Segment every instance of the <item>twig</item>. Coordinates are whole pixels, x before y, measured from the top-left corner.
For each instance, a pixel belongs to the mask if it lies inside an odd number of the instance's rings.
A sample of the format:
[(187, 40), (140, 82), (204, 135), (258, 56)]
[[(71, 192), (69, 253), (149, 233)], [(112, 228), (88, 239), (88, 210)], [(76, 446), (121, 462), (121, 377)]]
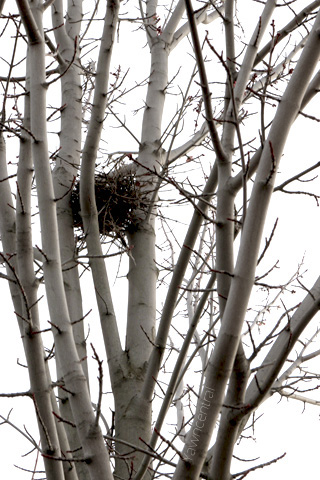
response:
[(46, 437), (47, 447), (49, 451), (53, 452), (54, 450), (49, 434), (48, 430), (41, 416), (35, 396), (35, 394), (32, 395), (32, 396), (34, 404), (37, 417), (40, 424)]
[(259, 265), (271, 243), (272, 240), (278, 223), (278, 217), (275, 222), (272, 230), (270, 235), (268, 239), (265, 240), (265, 246), (257, 262), (257, 265)]
[(238, 480), (242, 480), (244, 478), (250, 473), (258, 469), (263, 468), (266, 466), (268, 466), (280, 460), (285, 457), (286, 453), (286, 452), (280, 456), (268, 462), (266, 462), (256, 466), (244, 471), (232, 475), (232, 478), (238, 478)]
[(5, 423), (9, 425), (16, 430), (23, 436), (32, 444), (34, 448), (39, 449), (38, 445), (37, 444), (30, 434), (27, 433), (27, 434), (23, 432), (20, 428), (15, 425), (10, 421), (9, 420), (9, 416), (11, 412), (10, 410), (10, 412), (7, 418), (6, 418), (1, 415), (0, 414), (0, 419), (4, 420), (3, 421), (2, 423)]
[(74, 40), (74, 51), (73, 56), (71, 60), (63, 72), (58, 76), (52, 80), (48, 82), (46, 82), (46, 85), (47, 87), (59, 80), (62, 76), (64, 76), (73, 64), (75, 60), (77, 52), (77, 47), (78, 39), (77, 35)]
[(296, 180), (297, 180), (301, 179), (299, 178), (314, 170), (320, 167), (320, 160), (319, 162), (299, 173), (295, 175), (278, 186), (274, 188), (274, 192), (279, 191), (284, 191), (283, 188), (289, 184)]
[(92, 343), (90, 343), (90, 345), (94, 353), (93, 358), (93, 359), (97, 361), (98, 365), (98, 378), (99, 388), (98, 401), (96, 407), (96, 412), (95, 425), (97, 428), (99, 421), (99, 420), (101, 413), (101, 408), (103, 389), (102, 391), (103, 381), (103, 372), (102, 365), (103, 361), (101, 360), (100, 359)]
[(194, 51), (197, 60), (200, 82), (205, 110), (206, 118), (212, 143), (216, 154), (219, 160), (224, 163), (227, 159), (226, 155), (221, 144), (213, 118), (213, 114), (211, 102), (211, 92), (210, 92), (203, 58), (196, 24), (191, 0), (185, 0), (189, 25), (193, 43)]
[(267, 186), (269, 182), (274, 174), (276, 170), (276, 161), (274, 153), (273, 146), (271, 142), (272, 141), (269, 141), (269, 145), (271, 157), (271, 168), (269, 174), (265, 183), (266, 183)]

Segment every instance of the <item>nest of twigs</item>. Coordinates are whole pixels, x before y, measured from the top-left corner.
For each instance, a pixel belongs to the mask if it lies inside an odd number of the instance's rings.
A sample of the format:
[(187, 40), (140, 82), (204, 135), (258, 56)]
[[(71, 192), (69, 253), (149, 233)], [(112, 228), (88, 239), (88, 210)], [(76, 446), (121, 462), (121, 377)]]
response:
[[(145, 206), (139, 184), (136, 180), (134, 174), (123, 174), (117, 172), (112, 174), (100, 173), (95, 176), (95, 188), (96, 204), (98, 212), (99, 228), (101, 236), (109, 236), (113, 234), (117, 236), (122, 236), (125, 231), (134, 231), (137, 221), (136, 213), (138, 209), (145, 209)], [(80, 183), (78, 180), (75, 184), (74, 190), (71, 195), (71, 206), (73, 215), (74, 227), (84, 230), (80, 210)]]

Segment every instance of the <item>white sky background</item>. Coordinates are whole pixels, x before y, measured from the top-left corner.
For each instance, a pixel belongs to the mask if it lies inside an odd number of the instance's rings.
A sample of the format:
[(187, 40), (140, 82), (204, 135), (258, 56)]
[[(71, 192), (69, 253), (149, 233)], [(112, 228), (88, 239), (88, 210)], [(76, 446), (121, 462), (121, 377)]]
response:
[[(307, 405), (303, 413), (303, 404), (294, 400), (288, 401), (284, 399), (279, 403), (279, 396), (275, 394), (272, 399), (268, 400), (258, 412), (265, 414), (256, 424), (254, 439), (243, 442), (236, 454), (245, 459), (260, 457), (261, 462), (268, 461), (287, 450), (287, 457), (274, 465), (257, 471), (248, 476), (253, 480), (266, 480), (272, 476), (276, 478), (288, 477), (292, 480), (299, 480), (303, 477), (316, 478), (319, 471), (318, 439), (320, 423), (320, 411), (318, 407)], [(288, 277), (292, 275), (304, 256), (307, 271), (303, 278), (304, 284), (310, 287), (318, 275), (320, 255), (319, 250), (320, 225), (319, 218), (319, 209), (314, 208), (315, 201), (311, 198), (275, 193), (270, 207), (271, 211), (266, 228), (265, 236), (269, 235), (275, 218), (280, 217), (273, 248), (277, 250), (280, 266)], [(28, 373), (16, 364), (18, 357), (23, 364), (24, 358), (18, 328), (12, 312), (7, 286), (2, 281), (1, 288), (3, 332), (0, 337), (0, 350), (2, 359), (5, 351), (5, 363), (1, 363), (0, 375), (1, 391), (8, 392), (29, 390)], [(292, 162), (292, 174), (296, 173), (305, 162), (312, 164), (319, 161), (319, 124), (307, 120), (294, 124), (281, 166), (277, 185), (281, 182), (281, 171), (286, 170), (286, 178), (288, 165)], [(0, 478), (23, 480), (32, 476), (16, 469), (14, 463), (31, 469), (35, 457), (22, 459), (21, 456), (29, 450), (29, 444), (16, 432), (7, 425), (0, 427), (0, 443), (1, 449)], [(5, 416), (12, 407), (13, 409), (11, 420), (21, 428), (25, 425), (31, 435), (38, 439), (37, 427), (34, 423), (34, 410), (31, 400), (21, 402), (17, 399), (0, 399), (0, 414)], [(136, 74), (140, 79), (144, 78), (143, 71), (148, 75), (149, 65), (139, 63), (136, 44), (129, 37), (123, 58), (118, 54), (114, 69), (120, 64), (125, 65), (128, 58), (135, 58), (135, 68), (131, 67), (129, 74), (134, 80)], [(114, 299), (120, 316), (125, 314), (124, 298), (120, 283), (118, 297)], [(94, 332), (93, 321), (89, 318), (91, 331), (89, 341), (94, 338), (95, 345), (99, 345), (99, 332)], [(233, 469), (233, 473), (249, 468), (249, 463), (236, 463)], [(131, 116), (131, 105), (127, 112), (128, 122), (132, 125), (139, 125), (137, 118)], [(115, 148), (119, 148), (117, 133), (121, 134), (121, 130), (112, 130), (112, 136), (115, 140)], [(319, 369), (319, 360), (315, 360), (313, 369)], [(319, 179), (312, 185), (319, 191)], [(320, 396), (316, 391), (312, 397), (320, 400)], [(253, 15), (243, 20), (250, 22), (250, 18), (257, 20)], [(120, 36), (126, 27), (121, 23)], [(182, 44), (177, 51), (177, 59), (181, 52)], [(313, 114), (317, 115), (318, 100)], [(115, 274), (111, 274), (111, 284), (115, 279)], [(209, 25), (205, 27), (211, 32), (213, 27)], [(103, 352), (102, 343), (97, 352)], [(312, 234), (308, 233), (312, 222)], [(257, 3), (254, 8), (262, 8)], [(113, 149), (110, 141), (108, 148)], [(46, 313), (43, 313), (44, 318), (48, 318)], [(307, 186), (300, 183), (301, 188)], [(139, 137), (139, 128), (136, 133)], [(294, 358), (293, 352), (290, 358)]]

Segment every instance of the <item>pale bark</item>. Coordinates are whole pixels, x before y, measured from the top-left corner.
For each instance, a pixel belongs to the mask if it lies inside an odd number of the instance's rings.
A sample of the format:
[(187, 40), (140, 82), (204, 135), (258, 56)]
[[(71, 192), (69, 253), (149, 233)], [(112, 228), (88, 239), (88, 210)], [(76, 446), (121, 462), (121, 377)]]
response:
[[(300, 25), (310, 13), (314, 11), (320, 4), (320, 0), (315, 0), (301, 10), (299, 13), (295, 14), (293, 18), (280, 30), (276, 33), (277, 39), (277, 44), (281, 41)], [(266, 56), (274, 46), (274, 39), (272, 39), (257, 53), (255, 61), (253, 66), (257, 66)]]
[[(157, 377), (167, 338), (178, 294), (178, 287), (182, 282), (198, 233), (202, 224), (203, 218), (200, 212), (206, 213), (211, 198), (214, 192), (216, 183), (216, 169), (213, 168), (203, 192), (203, 200), (200, 200), (195, 211), (180, 255), (173, 275), (163, 310), (154, 348), (151, 355), (143, 391), (143, 396), (151, 399), (154, 383)], [(210, 95), (204, 64), (200, 70), (200, 77), (205, 103), (208, 130), (217, 155), (223, 158), (224, 154), (221, 146), (213, 118), (210, 101)], [(201, 49), (198, 41), (195, 26), (191, 31), (193, 35), (193, 39), (197, 44), (197, 52)], [(189, 4), (189, 20), (192, 16), (191, 7)]]
[[(246, 393), (245, 402), (250, 412), (254, 409), (270, 396), (270, 390), (273, 386), (278, 387), (276, 380), (282, 367), (299, 336), (319, 310), (320, 294), (320, 278), (318, 278), (308, 294), (292, 316), (289, 322), (280, 334), (263, 361), (261, 367), (252, 380), (249, 385)], [(241, 430), (248, 418), (247, 414), (241, 422)]]
[[(137, 443), (137, 430), (144, 442), (149, 442), (151, 431), (151, 404), (141, 392), (146, 376), (148, 362), (153, 346), (155, 335), (156, 305), (156, 286), (158, 273), (155, 261), (155, 226), (156, 206), (152, 203), (155, 199), (153, 193), (158, 179), (153, 173), (159, 172), (163, 161), (160, 141), (162, 132), (161, 127), (165, 95), (168, 79), (168, 46), (161, 35), (157, 37), (153, 26), (147, 21), (146, 31), (149, 42), (151, 56), (150, 76), (143, 119), (140, 145), (136, 175), (141, 185), (141, 191), (144, 196), (147, 206), (144, 211), (137, 211), (137, 225), (132, 232), (127, 232), (128, 243), (132, 252), (129, 262), (128, 285), (128, 302), (126, 340), (125, 348), (128, 361), (129, 372), (134, 373), (136, 379), (133, 386), (130, 376), (124, 380), (123, 385), (115, 393), (115, 398), (119, 408), (116, 412), (116, 429), (120, 438), (124, 438), (132, 443)], [(146, 17), (151, 19), (155, 14), (156, 3), (147, 2)], [(124, 474), (127, 469), (124, 464), (119, 464), (119, 472), (116, 468), (116, 475)], [(142, 456), (138, 454), (135, 458), (134, 470), (135, 472)]]
[[(42, 452), (46, 455), (55, 455), (60, 456), (60, 451), (55, 422), (52, 412), (50, 393), (51, 389), (50, 377), (47, 376), (45, 361), (45, 355), (40, 335), (36, 334), (40, 329), (37, 302), (37, 282), (34, 276), (33, 265), (33, 250), (31, 241), (30, 202), (32, 170), (32, 165), (28, 138), (25, 137), (22, 141), (17, 181), (19, 201), (17, 205), (17, 229), (15, 225), (13, 210), (9, 207), (12, 203), (12, 197), (9, 184), (9, 180), (2, 182), (1, 189), (2, 210), (7, 212), (2, 218), (6, 220), (1, 222), (1, 230), (2, 242), (7, 262), (7, 269), (14, 282), (9, 283), (22, 338), (30, 376), (30, 387), (35, 404), (36, 417), (38, 418)], [(56, 465), (49, 459), (45, 457), (45, 462), (48, 478), (64, 480), (62, 465)], [(1, 133), (1, 173), (6, 179), (8, 175), (5, 166), (5, 147), (3, 137)], [(17, 250), (16, 260), (11, 257)]]
[[(224, 11), (224, 5), (214, 10), (208, 15), (207, 10), (209, 4), (197, 11), (195, 15), (195, 22), (197, 26), (202, 23), (206, 25), (220, 18), (220, 15), (223, 15)], [(176, 48), (176, 47), (190, 32), (190, 25), (188, 21), (176, 30), (173, 36), (170, 47), (172, 49)], [(212, 3), (217, 3), (216, 1)]]
[(230, 471), (234, 448), (238, 432), (237, 426), (238, 424), (237, 419), (243, 407), (248, 379), (250, 374), (249, 364), (242, 349), (239, 348), (235, 360), (232, 373), (230, 377), (228, 388), (220, 418), (219, 427), (217, 435), (217, 439), (213, 449), (214, 454), (211, 463), (211, 468), (208, 477), (211, 480), (229, 480), (231, 475)]
[[(0, 210), (2, 213), (0, 217), (0, 231), (4, 257), (10, 260), (10, 266), (6, 262), (6, 269), (8, 277), (13, 281), (9, 281), (9, 287), (15, 311), (22, 316), (21, 290), (19, 292), (19, 287), (16, 282), (12, 271), (10, 267), (17, 268), (15, 255), (16, 251), (16, 220), (13, 208), (13, 199), (10, 186), (6, 158), (6, 147), (3, 135), (1, 131), (0, 142)], [(22, 328), (22, 319), (18, 318), (19, 327)]]
[(97, 303), (99, 310), (101, 326), (110, 368), (111, 379), (113, 383), (113, 376), (118, 370), (121, 360), (122, 353), (119, 336), (110, 290), (108, 277), (101, 247), (94, 187), (95, 177), (95, 163), (101, 135), (106, 106), (111, 56), (118, 18), (119, 2), (108, 2), (95, 80), (95, 91), (91, 117), (85, 144), (83, 150), (80, 183), (81, 212), (90, 262), (96, 294)]
[[(251, 311), (257, 308), (254, 298), (264, 263), (256, 264), (271, 194), (318, 168), (320, 162), (303, 165), (299, 174), (290, 174), (274, 189), (277, 170), (290, 127), (310, 100), (319, 92), (320, 72), (311, 77), (319, 57), (320, 19), (313, 14), (320, 1), (312, 2), (276, 34), (276, 1), (270, 0), (257, 7), (257, 25), (248, 43), (245, 30), (240, 33), (244, 43), (238, 43), (239, 25), (235, 1), (209, 2), (196, 11), (198, 1), (178, 0), (162, 6), (157, 0), (140, 1), (137, 19), (129, 3), (121, 13), (119, 0), (108, 0), (107, 5), (97, 2), (82, 16), (82, 0), (17, 0), (25, 32), (17, 29), (16, 43), (28, 41), (30, 76), (15, 76), (18, 66), (13, 52), (5, 89), (0, 136), (0, 228), (6, 274), (0, 278), (8, 280), (30, 371), (31, 392), (35, 395), (41, 444), (47, 477), (53, 480), (147, 479), (168, 474), (176, 479), (230, 480), (235, 444), (252, 413), (274, 393), (290, 396), (295, 368), (319, 354), (319, 350), (303, 357), (307, 343), (289, 368), (284, 364), (302, 332), (319, 310), (319, 279), (300, 306), (287, 309), (288, 323), (277, 335), (280, 319), (256, 349), (255, 328), (266, 310), (273, 323), (273, 311), (292, 282), (283, 283), (278, 294), (265, 301), (253, 321)], [(123, 263), (128, 260), (127, 290), (119, 292), (109, 281), (110, 257), (124, 252), (108, 237), (101, 238), (95, 196), (95, 174), (110, 168), (110, 177), (126, 172), (133, 176), (142, 198), (129, 228), (110, 233), (129, 246), (117, 273), (123, 278)], [(99, 363), (99, 381), (105, 374), (112, 383), (98, 392), (107, 404), (106, 411), (94, 410), (89, 391), (81, 291), (77, 261), (83, 262), (86, 281), (92, 281), (108, 366)], [(137, 88), (126, 85), (131, 72), (124, 73), (113, 45), (122, 41), (130, 21), (133, 35), (147, 35), (143, 51), (150, 63), (148, 83), (135, 77)], [(45, 285), (54, 342), (58, 381), (52, 384), (41, 338), (35, 271)], [(7, 132), (21, 138), (17, 194), (12, 199), (5, 162), (4, 136)], [(87, 251), (79, 255), (70, 200), (73, 186), (80, 173), (80, 201)], [(47, 134), (46, 104), (53, 109), (60, 99), (50, 99), (51, 85), (60, 85), (61, 99), (54, 122), (61, 121), (58, 148), (53, 159), (48, 158), (55, 133)], [(42, 241), (40, 248), (33, 246), (30, 196), (33, 156), (37, 191), (35, 206), (39, 205)], [(127, 318), (116, 317), (113, 299), (128, 294)], [(130, 105), (132, 90), (136, 91), (137, 118), (142, 118), (140, 135), (133, 126)], [(268, 352), (263, 363), (253, 369), (254, 377), (248, 387), (250, 364), (263, 347)], [(172, 209), (166, 219), (165, 207), (177, 204), (191, 205), (192, 220)], [(179, 53), (191, 53), (190, 68), (185, 68), (182, 83), (178, 71)], [(53, 29), (44, 35), (42, 13), (51, 5)], [(179, 409), (177, 424), (164, 427), (170, 407), (176, 403)], [(250, 117), (254, 108), (261, 109), (256, 133)], [(157, 302), (157, 289), (168, 282), (165, 300)], [(178, 435), (185, 445), (175, 458), (168, 457), (176, 449)], [(205, 34), (203, 25), (217, 19), (217, 27)], [(121, 145), (114, 147), (114, 127), (119, 128)], [(187, 226), (183, 241), (174, 222)], [(156, 221), (167, 227), (164, 244)], [(214, 427), (219, 424), (215, 445), (209, 448)], [(128, 133), (139, 151), (124, 144)], [(24, 120), (20, 114), (21, 94), (25, 94)], [(95, 25), (104, 26), (101, 39), (96, 38)], [(281, 99), (274, 115), (269, 104)], [(296, 42), (293, 47), (286, 43), (288, 32)], [(98, 425), (102, 421), (108, 433), (104, 438)], [(168, 112), (175, 109), (171, 119), (163, 118), (168, 104)], [(28, 120), (28, 98), (31, 102), (31, 124)], [(260, 49), (262, 39), (270, 40), (269, 30), (273, 39)], [(197, 147), (195, 157), (182, 157)], [(124, 62), (136, 66), (140, 62), (126, 58)], [(86, 132), (85, 143), (81, 144), (81, 130)], [(290, 60), (302, 52), (296, 65)], [(254, 351), (248, 360), (245, 355), (251, 347)], [(122, 333), (126, 333), (125, 345), (121, 346)], [(14, 104), (16, 113), (5, 112)], [(197, 130), (201, 116), (206, 122)], [(294, 392), (293, 398), (308, 401)], [(166, 200), (171, 187), (174, 197)], [(174, 49), (174, 62), (168, 62)], [(90, 67), (97, 57), (97, 68)], [(250, 318), (247, 329), (242, 326)]]
[[(57, 0), (52, 7), (52, 19), (55, 27), (54, 31), (59, 52), (64, 61), (60, 67), (61, 103), (64, 107), (61, 114), (60, 148), (55, 160), (55, 167), (53, 171), (53, 181), (56, 203), (61, 261), (63, 266), (63, 278), (70, 319), (73, 324), (73, 333), (79, 358), (85, 375), (88, 381), (87, 355), (83, 319), (82, 299), (80, 286), (78, 266), (74, 258), (76, 247), (73, 226), (73, 218), (70, 203), (72, 188), (77, 177), (80, 166), (82, 111), (79, 54), (79, 48), (77, 44), (81, 21), (81, 3), (69, 5), (66, 27), (62, 22), (62, 5)], [(75, 458), (81, 457), (80, 442), (76, 429), (65, 423), (65, 427), (70, 443), (70, 450), (74, 451)], [(69, 395), (62, 391), (60, 395), (60, 404), (61, 416), (73, 423), (73, 419), (69, 401)], [(77, 462), (75, 464), (80, 480), (88, 478), (88, 471), (85, 463)], [(58, 378), (62, 378), (61, 366), (57, 358), (57, 370)]]
[[(96, 424), (94, 414), (92, 410), (87, 384), (75, 346), (64, 289), (61, 265), (55, 202), (48, 152), (46, 125), (46, 93), (44, 59), (44, 41), (40, 32), (42, 30), (41, 5), (34, 5), (33, 12), (27, 14), (38, 24), (36, 39), (34, 34), (28, 32), (30, 44), (29, 50), (30, 60), (30, 123), (34, 138), (32, 146), (39, 204), (39, 208), (42, 237), (42, 249), (44, 253), (44, 261), (43, 265), (49, 309), (57, 354), (60, 360), (62, 374), (67, 389), (73, 393), (70, 397), (72, 410), (82, 446), (83, 459), (87, 462), (91, 479), (106, 478), (111, 480), (112, 476), (108, 455), (100, 429)], [(19, 8), (25, 5), (18, 3)]]
[[(154, 448), (155, 449), (159, 434), (163, 425), (166, 414), (182, 379), (180, 374), (186, 359), (189, 347), (194, 336), (200, 317), (216, 278), (215, 272), (213, 272), (207, 284), (206, 292), (202, 295), (197, 307), (191, 320), (190, 325), (171, 376), (171, 378), (167, 388), (166, 394), (161, 406), (154, 428), (149, 444), (151, 452)], [(143, 475), (147, 468), (151, 458), (146, 454), (137, 474), (134, 478), (134, 480), (139, 480)]]
[(217, 169), (213, 167), (202, 194), (202, 197), (197, 204), (197, 208), (194, 212), (175, 267), (163, 308), (159, 326), (153, 350), (149, 361), (148, 368), (144, 385), (143, 396), (147, 398), (151, 399), (155, 381), (157, 377), (164, 351), (172, 317), (174, 312), (177, 299), (179, 295), (179, 288), (182, 283), (195, 243), (203, 221), (203, 216), (208, 210), (208, 203), (212, 197), (217, 185)]
[[(228, 160), (224, 162), (218, 161), (218, 168), (219, 184), (217, 192), (216, 237), (217, 265), (218, 274), (217, 281), (220, 309), (222, 320), (229, 295), (234, 271), (234, 245), (236, 218), (234, 218), (235, 204), (235, 191), (230, 188), (230, 180), (232, 176), (232, 161), (236, 131), (238, 135), (238, 143), (241, 144), (238, 113), (256, 54), (263, 35), (269, 23), (271, 15), (275, 7), (275, 2), (267, 2), (246, 50), (240, 71), (237, 76), (234, 68), (235, 54), (233, 21), (234, 17), (234, 1), (227, 1), (225, 9), (226, 39), (226, 70), (225, 117), (226, 123), (223, 130), (222, 143)], [(210, 478), (214, 479), (229, 480), (230, 476), (230, 468), (237, 431), (233, 423), (229, 421), (233, 414), (233, 405), (236, 410), (243, 402), (247, 381), (249, 374), (249, 367), (244, 352), (241, 340), (240, 339), (232, 370), (225, 400), (226, 407), (222, 409), (217, 440), (215, 445)], [(246, 197), (244, 193), (242, 211), (242, 228), (245, 221), (246, 203)], [(246, 179), (243, 172), (242, 184), (243, 192), (246, 192)]]
[[(81, 208), (81, 214), (83, 219), (88, 251), (96, 293), (97, 304), (99, 309), (101, 326), (108, 360), (109, 370), (115, 401), (115, 431), (116, 437), (134, 444), (138, 444), (137, 430), (142, 437), (148, 438), (150, 426), (150, 415), (145, 413), (151, 408), (146, 404), (137, 403), (137, 396), (139, 392), (139, 376), (141, 375), (128, 354), (122, 351), (116, 319), (111, 296), (109, 283), (101, 247), (98, 223), (98, 214), (95, 203), (94, 183), (95, 163), (100, 140), (107, 101), (107, 95), (111, 55), (118, 18), (119, 3), (111, 1), (108, 4), (95, 81), (95, 91), (90, 122), (83, 152), (80, 182)], [(115, 475), (125, 478), (130, 475), (125, 457), (118, 456), (127, 451), (127, 447), (120, 443), (117, 447), (117, 455), (115, 469)], [(134, 328), (144, 335), (141, 329), (137, 329), (137, 321)], [(134, 256), (139, 255), (137, 247)]]
[[(138, 212), (139, 220), (137, 231), (128, 234), (128, 242), (132, 249), (132, 258), (130, 262), (128, 278), (129, 284), (128, 312), (126, 340), (126, 349), (131, 364), (135, 368), (144, 370), (150, 355), (155, 334), (156, 293), (157, 271), (155, 260), (155, 233), (154, 228), (156, 211), (154, 205), (146, 205), (150, 212), (146, 217), (146, 212)], [(150, 77), (142, 126), (141, 145), (138, 160), (138, 166), (136, 174), (142, 186), (142, 192), (146, 197), (146, 202), (151, 201), (156, 179), (152, 172), (159, 172), (163, 162), (160, 141), (162, 116), (165, 98), (165, 91), (168, 80), (168, 57), (167, 44), (159, 37), (153, 41), (151, 49), (151, 56)], [(146, 335), (151, 341), (146, 344)]]
[[(264, 147), (253, 190), (244, 227), (237, 261), (219, 334), (212, 357), (209, 363), (206, 382), (195, 413), (195, 420), (191, 428), (185, 449), (183, 453), (188, 460), (187, 463), (180, 460), (174, 476), (175, 479), (197, 477), (201, 470), (209, 444), (212, 432), (223, 401), (225, 388), (231, 373), (240, 338), (242, 326), (254, 280), (254, 276), (264, 222), (270, 199), (278, 165), (290, 127), (296, 116), (305, 92), (319, 57), (319, 41), (318, 30), (320, 22), (319, 14), (307, 43), (283, 97), (270, 130), (269, 136)], [(197, 423), (203, 404), (210, 396), (210, 409), (207, 413), (205, 428), (199, 429)], [(197, 439), (195, 447), (191, 453), (189, 443), (194, 435), (195, 429)]]
[[(56, 200), (61, 259), (64, 269), (63, 274), (66, 294), (71, 321), (75, 322), (73, 329), (79, 357), (82, 361), (82, 365), (87, 378), (86, 349), (83, 322), (78, 322), (83, 316), (81, 292), (77, 264), (74, 260), (76, 248), (73, 227), (73, 219), (70, 204), (71, 191), (80, 167), (81, 135), (82, 120), (81, 101), (81, 90), (78, 49), (74, 42), (75, 38), (79, 33), (81, 13), (82, 9), (74, 19), (72, 15), (75, 5), (68, 12), (68, 21), (77, 26), (77, 30), (72, 32), (75, 36), (69, 36), (64, 26), (55, 24), (59, 20), (57, 7), (59, 2), (55, 2), (52, 13), (54, 23), (56, 28), (55, 32), (57, 43), (64, 61), (64, 66), (59, 67), (62, 75), (60, 80), (61, 84), (62, 102), (63, 108), (61, 114), (60, 149), (55, 158), (55, 167), (53, 171), (53, 181)], [(65, 65), (73, 63), (67, 71)]]
[[(39, 428), (43, 453), (49, 456), (60, 457), (61, 455), (57, 431), (53, 415), (50, 395), (51, 385), (50, 378), (47, 374), (45, 362), (45, 354), (40, 333), (41, 328), (39, 318), (37, 293), (38, 289), (38, 282), (35, 277), (33, 265), (33, 249), (31, 233), (31, 188), (33, 172), (30, 138), (22, 140), (17, 181), (17, 259), (18, 275), (24, 297), (22, 314), (24, 319), (23, 337), (30, 378), (30, 384), (39, 418)], [(44, 457), (48, 479), (64, 479), (63, 465)], [(25, 113), (28, 119), (27, 107)], [(28, 128), (27, 121), (24, 125)]]

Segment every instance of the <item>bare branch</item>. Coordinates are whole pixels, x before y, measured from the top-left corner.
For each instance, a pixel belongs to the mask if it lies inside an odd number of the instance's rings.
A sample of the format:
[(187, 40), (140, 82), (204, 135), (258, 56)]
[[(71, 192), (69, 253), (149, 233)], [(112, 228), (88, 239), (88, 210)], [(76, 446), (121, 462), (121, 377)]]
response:
[(32, 13), (28, 0), (16, 0), (19, 10), (23, 24), (30, 42), (30, 44), (37, 44), (42, 42), (42, 37), (37, 24)]

